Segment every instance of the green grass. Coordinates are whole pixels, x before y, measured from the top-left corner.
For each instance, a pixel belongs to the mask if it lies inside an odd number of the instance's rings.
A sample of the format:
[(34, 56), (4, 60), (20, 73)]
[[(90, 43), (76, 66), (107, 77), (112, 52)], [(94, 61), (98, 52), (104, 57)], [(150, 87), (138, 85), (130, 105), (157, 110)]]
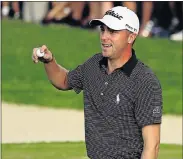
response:
[[(85, 144), (82, 142), (76, 143), (78, 142), (74, 143), (47, 143), (27, 144), (2, 144), (2, 159), (87, 159), (86, 155), (86, 151)], [(160, 147), (159, 158), (157, 159), (182, 159), (182, 147), (177, 145), (161, 145)]]
[[(98, 33), (64, 26), (57, 26), (53, 25), (48, 27), (44, 27), (39, 25), (25, 23), (18, 21), (2, 20), (2, 100), (8, 102), (16, 103), (35, 104), (43, 106), (50, 106), (60, 108), (64, 107), (69, 108), (83, 109), (83, 94), (77, 95), (72, 91), (63, 92), (55, 89), (48, 81), (42, 64), (36, 65), (32, 63), (31, 56), (33, 48), (46, 44), (54, 54), (57, 60), (57, 62), (68, 69), (74, 69), (77, 65), (81, 64), (90, 57), (96, 53), (100, 52), (99, 37)], [(178, 42), (174, 42), (164, 39), (147, 39), (139, 38), (136, 42), (135, 47), (138, 58), (151, 67), (158, 77), (162, 85), (163, 90), (164, 108), (164, 114), (182, 114), (182, 45)]]

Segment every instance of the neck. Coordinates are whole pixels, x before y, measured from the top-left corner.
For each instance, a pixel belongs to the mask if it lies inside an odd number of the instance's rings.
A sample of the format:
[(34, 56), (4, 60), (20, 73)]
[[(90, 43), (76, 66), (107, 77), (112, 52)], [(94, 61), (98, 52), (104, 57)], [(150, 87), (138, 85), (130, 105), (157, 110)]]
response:
[(108, 72), (109, 74), (113, 72), (115, 69), (120, 68), (131, 58), (132, 54), (132, 48), (130, 47), (126, 47), (128, 48), (125, 48), (119, 57), (112, 59), (108, 59)]

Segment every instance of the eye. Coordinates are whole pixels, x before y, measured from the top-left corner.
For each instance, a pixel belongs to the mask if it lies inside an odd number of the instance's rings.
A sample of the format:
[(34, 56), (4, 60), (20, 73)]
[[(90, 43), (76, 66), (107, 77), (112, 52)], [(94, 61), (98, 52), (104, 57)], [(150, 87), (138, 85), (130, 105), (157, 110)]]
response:
[(117, 33), (117, 31), (109, 28), (110, 29), (108, 29), (111, 34), (116, 33)]
[(114, 33), (116, 31), (112, 30), (109, 30), (110, 33)]

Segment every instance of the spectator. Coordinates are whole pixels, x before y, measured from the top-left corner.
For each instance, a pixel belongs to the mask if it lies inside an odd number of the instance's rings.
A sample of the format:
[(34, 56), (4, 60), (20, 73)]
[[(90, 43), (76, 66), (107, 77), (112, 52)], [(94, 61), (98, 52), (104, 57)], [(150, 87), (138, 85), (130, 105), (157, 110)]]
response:
[(45, 15), (48, 9), (48, 2), (36, 2), (24, 1), (23, 4), (23, 19), (25, 22), (29, 22), (40, 23), (43, 18)]
[(169, 3), (170, 5), (170, 6), (173, 16), (174, 19), (177, 19), (177, 23), (176, 24), (178, 25), (174, 25), (173, 29), (172, 27), (171, 29), (170, 40), (177, 41), (183, 41), (183, 2), (173, 2)]
[[(85, 29), (95, 29), (95, 26), (90, 26), (89, 21), (98, 17), (102, 18), (106, 11), (115, 6), (123, 5), (137, 13), (140, 19), (141, 25), (139, 33), (139, 36), (146, 37), (156, 36), (161, 37), (169, 37), (170, 40), (182, 40), (183, 28), (183, 2), (152, 2), (148, 1), (138, 2), (128, 1), (120, 2), (116, 1), (100, 2), (49, 2), (51, 3), (45, 2), (29, 2), (25, 1), (21, 3), (17, 1), (14, 2), (4, 1), (1, 3), (2, 7), (2, 18), (8, 17), (12, 17), (16, 19), (20, 19), (22, 14), (23, 20), (27, 22), (32, 22), (46, 24), (52, 23), (63, 24), (67, 24), (76, 27), (81, 27)], [(48, 8), (48, 4), (52, 4), (50, 10)], [(22, 3), (23, 5), (23, 12), (22, 9)]]
[(179, 31), (183, 29), (183, 16), (182, 18), (183, 14), (183, 2), (178, 2), (172, 1), (170, 2), (169, 3), (170, 8), (172, 15), (172, 25), (170, 27), (171, 34), (172, 34)]
[(170, 40), (175, 41), (183, 41), (183, 30), (180, 31), (171, 35), (170, 36)]
[(83, 11), (85, 3), (86, 2), (82, 1), (80, 2), (72, 2), (72, 14), (70, 20), (70, 22), (68, 22), (69, 25), (74, 26), (81, 26), (82, 16)]
[[(85, 3), (83, 2), (69, 2), (69, 10), (70, 11), (66, 10), (65, 15), (67, 12), (67, 15), (62, 17), (61, 18), (56, 20), (56, 22), (54, 19), (54, 22), (61, 24), (66, 24), (77, 27), (80, 26), (81, 26), (82, 14), (84, 6)], [(66, 2), (64, 7), (63, 5), (62, 8), (64, 11), (66, 8)]]
[(13, 17), (16, 19), (19, 19), (20, 17), (20, 11), (19, 2), (17, 1), (10, 2), (8, 1), (2, 1), (2, 16), (3, 18), (8, 17), (9, 17), (9, 15), (12, 8), (13, 13)]
[(93, 19), (100, 17), (102, 17), (100, 10), (101, 8), (100, 2), (96, 2), (92, 1), (94, 2), (90, 1), (92, 2), (88, 2), (89, 8), (89, 14), (82, 22), (82, 28), (89, 29), (94, 29), (96, 28), (90, 25), (89, 26), (89, 22)]
[(53, 2), (51, 3), (52, 5), (51, 11), (50, 9), (43, 20), (42, 19), (42, 24), (48, 24), (52, 22), (58, 23), (61, 19), (65, 17), (69, 14), (71, 10), (70, 11), (70, 6), (71, 2)]
[[(170, 34), (174, 31), (174, 33), (176, 32), (175, 29), (178, 23), (179, 23), (179, 18), (181, 23), (182, 19), (177, 17), (176, 19), (176, 11), (177, 13), (177, 10), (182, 17), (182, 14), (180, 10), (174, 8), (174, 4), (167, 2), (154, 2), (154, 9), (153, 13), (152, 18), (151, 24), (152, 23), (150, 28), (152, 28), (151, 30), (151, 34), (152, 36), (168, 38)], [(181, 30), (180, 28), (177, 32)], [(181, 6), (180, 4), (179, 6)]]
[[(105, 13), (107, 11), (114, 6), (113, 2), (108, 1), (106, 2), (101, 2), (101, 15), (103, 16)], [(102, 18), (102, 17), (101, 16), (101, 18)]]

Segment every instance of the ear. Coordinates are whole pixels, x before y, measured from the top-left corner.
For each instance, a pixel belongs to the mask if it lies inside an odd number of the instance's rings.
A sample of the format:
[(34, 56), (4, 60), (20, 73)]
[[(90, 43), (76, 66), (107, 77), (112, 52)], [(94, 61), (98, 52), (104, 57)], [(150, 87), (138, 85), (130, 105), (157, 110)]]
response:
[(137, 35), (133, 33), (131, 33), (128, 38), (128, 42), (129, 44), (133, 43), (133, 42), (135, 39)]

